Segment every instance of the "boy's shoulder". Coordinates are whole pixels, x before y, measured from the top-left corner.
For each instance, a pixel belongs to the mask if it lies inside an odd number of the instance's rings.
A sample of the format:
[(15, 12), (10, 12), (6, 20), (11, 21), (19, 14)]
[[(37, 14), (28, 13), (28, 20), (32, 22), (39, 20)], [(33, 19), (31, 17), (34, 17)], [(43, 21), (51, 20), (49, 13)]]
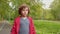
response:
[[(17, 16), (15, 19), (15, 20), (20, 19), (20, 16)], [(32, 19), (32, 17), (30, 16), (27, 17), (30, 19)]]
[(31, 15), (30, 17), (29, 15), (28, 18), (32, 19)]
[(31, 20), (33, 20), (33, 18), (31, 16), (27, 17)]
[(17, 18), (16, 16), (14, 20), (18, 20), (20, 17), (21, 16), (17, 16)]

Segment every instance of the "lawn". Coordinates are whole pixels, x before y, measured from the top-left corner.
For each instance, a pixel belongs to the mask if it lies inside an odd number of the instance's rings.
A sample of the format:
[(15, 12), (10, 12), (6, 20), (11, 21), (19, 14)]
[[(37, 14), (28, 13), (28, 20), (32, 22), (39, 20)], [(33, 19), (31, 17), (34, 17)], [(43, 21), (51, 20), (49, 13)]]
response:
[[(60, 34), (60, 21), (54, 21), (42, 20), (34, 20), (34, 24), (36, 29), (36, 33), (39, 34)], [(12, 23), (14, 21), (10, 21), (12, 25)]]
[(34, 24), (36, 29), (37, 34), (60, 34), (60, 21), (53, 21), (41, 20), (34, 20)]

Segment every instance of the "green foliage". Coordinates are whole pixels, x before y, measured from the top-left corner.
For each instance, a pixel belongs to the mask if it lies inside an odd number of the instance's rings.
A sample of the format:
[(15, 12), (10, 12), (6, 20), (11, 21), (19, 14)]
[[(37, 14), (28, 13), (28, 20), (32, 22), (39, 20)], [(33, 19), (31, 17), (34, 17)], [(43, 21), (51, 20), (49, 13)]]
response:
[[(36, 19), (39, 18), (40, 18), (40, 14), (42, 10), (42, 6), (40, 2), (38, 2), (38, 0), (37, 1), (37, 2), (34, 0), (17, 0), (19, 1), (15, 0), (8, 0), (4, 1), (6, 0), (1, 0), (0, 3), (0, 16), (4, 19), (11, 20), (15, 18), (15, 17), (19, 15), (18, 12), (18, 10), (21, 4), (26, 3), (30, 8), (30, 16), (31, 16), (35, 19), (36, 17)], [(35, 18), (34, 18), (34, 17), (35, 17)]]
[(19, 1), (15, 0), (8, 0), (4, 1), (6, 0), (1, 0), (0, 3), (0, 20), (2, 18), (8, 20), (12, 20), (19, 15), (18, 12), (19, 7), (23, 4), (25, 3), (26, 4), (30, 7), (30, 14), (29, 15), (34, 19), (42, 19), (55, 20), (60, 20), (60, 0), (54, 0), (54, 1), (51, 5), (50, 7), (51, 9), (52, 10), (48, 9), (43, 9), (42, 6), (43, 5), (40, 0), (17, 0)]
[(60, 21), (53, 21), (41, 20), (34, 20), (34, 22), (37, 34), (59, 34), (60, 32)]
[(60, 0), (54, 0), (54, 1), (51, 6), (52, 9), (51, 10), (52, 15), (53, 15), (56, 20), (60, 20)]

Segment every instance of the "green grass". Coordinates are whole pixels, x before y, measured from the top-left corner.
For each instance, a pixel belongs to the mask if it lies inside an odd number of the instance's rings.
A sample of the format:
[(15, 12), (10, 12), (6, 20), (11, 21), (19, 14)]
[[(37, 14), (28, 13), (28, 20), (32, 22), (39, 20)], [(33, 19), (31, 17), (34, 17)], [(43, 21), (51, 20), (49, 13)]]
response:
[[(54, 21), (42, 20), (34, 20), (35, 27), (36, 29), (36, 33), (39, 34), (60, 34), (60, 21)], [(13, 22), (13, 20), (11, 20), (10, 23), (11, 25)]]
[(58, 21), (52, 21), (40, 20), (34, 20), (34, 22), (36, 29), (37, 34), (60, 34), (60, 22)]

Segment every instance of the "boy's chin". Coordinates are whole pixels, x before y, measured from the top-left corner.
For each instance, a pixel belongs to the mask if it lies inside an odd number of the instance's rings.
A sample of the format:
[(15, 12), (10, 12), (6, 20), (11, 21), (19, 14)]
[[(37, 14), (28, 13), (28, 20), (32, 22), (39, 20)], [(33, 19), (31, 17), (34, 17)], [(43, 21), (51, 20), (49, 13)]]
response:
[(27, 17), (27, 15), (23, 15), (23, 17)]
[(28, 17), (26, 16), (28, 15), (24, 16), (24, 17)]

